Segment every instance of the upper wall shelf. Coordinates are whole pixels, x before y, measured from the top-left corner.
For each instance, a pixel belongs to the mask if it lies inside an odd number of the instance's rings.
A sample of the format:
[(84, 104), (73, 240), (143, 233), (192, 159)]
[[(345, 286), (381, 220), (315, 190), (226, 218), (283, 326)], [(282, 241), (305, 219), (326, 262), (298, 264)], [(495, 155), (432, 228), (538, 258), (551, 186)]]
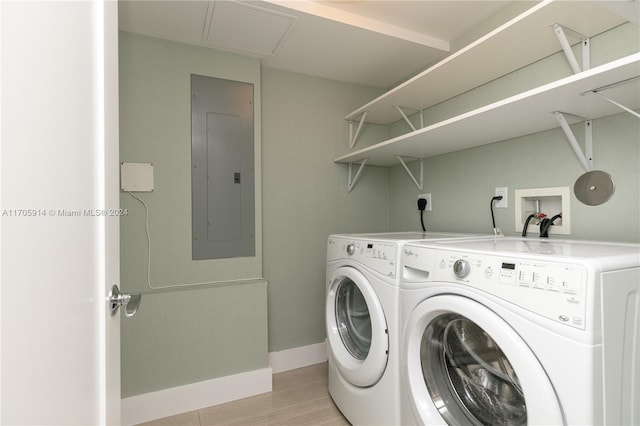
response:
[(557, 23), (586, 37), (591, 37), (626, 22), (621, 18), (598, 6), (595, 2), (575, 1), (545, 0), (436, 64), (347, 115), (345, 120), (359, 120), (363, 113), (367, 111), (365, 122), (386, 125), (402, 119), (395, 105), (411, 110), (422, 110), (500, 77), (559, 51), (558, 41), (550, 26)]
[(592, 119), (603, 117), (621, 112), (619, 108), (591, 92), (595, 90), (607, 95), (629, 108), (640, 109), (640, 52), (507, 98), (398, 137), (350, 153), (333, 160), (339, 163), (357, 163), (367, 158), (367, 165), (388, 166), (397, 164), (397, 156), (419, 158), (425, 158), (500, 141), (559, 127), (558, 121), (553, 113), (557, 111)]

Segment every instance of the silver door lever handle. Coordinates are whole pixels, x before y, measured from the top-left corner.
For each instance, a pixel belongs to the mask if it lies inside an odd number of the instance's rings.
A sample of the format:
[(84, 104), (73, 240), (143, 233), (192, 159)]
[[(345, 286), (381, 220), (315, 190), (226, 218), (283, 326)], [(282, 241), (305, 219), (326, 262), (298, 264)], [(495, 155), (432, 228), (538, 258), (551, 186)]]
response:
[(125, 310), (125, 316), (130, 317), (134, 316), (137, 312), (140, 304), (141, 298), (141, 293), (129, 294), (125, 294), (121, 293), (117, 285), (113, 285), (111, 293), (109, 297), (110, 303), (110, 307), (112, 316), (116, 315), (116, 314), (121, 306), (124, 306)]

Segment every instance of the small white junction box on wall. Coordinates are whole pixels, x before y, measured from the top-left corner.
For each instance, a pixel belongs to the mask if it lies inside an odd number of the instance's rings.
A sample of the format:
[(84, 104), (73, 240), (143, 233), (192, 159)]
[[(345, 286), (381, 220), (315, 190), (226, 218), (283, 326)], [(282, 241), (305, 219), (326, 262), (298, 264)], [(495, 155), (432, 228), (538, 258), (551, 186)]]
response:
[(121, 190), (128, 192), (152, 192), (154, 187), (153, 174), (153, 164), (149, 163), (121, 163)]

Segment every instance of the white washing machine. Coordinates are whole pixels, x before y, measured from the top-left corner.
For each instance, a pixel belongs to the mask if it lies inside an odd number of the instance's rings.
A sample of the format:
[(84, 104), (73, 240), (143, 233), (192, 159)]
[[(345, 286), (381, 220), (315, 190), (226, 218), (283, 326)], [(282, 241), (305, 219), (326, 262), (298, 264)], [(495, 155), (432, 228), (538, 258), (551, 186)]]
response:
[(640, 246), (576, 241), (562, 241), (504, 238), (493, 241), (457, 241), (441, 243), (410, 243), (404, 247), (401, 258), (401, 320), (404, 325), (401, 366), (402, 398), (402, 424), (539, 425), (640, 424)]
[(355, 425), (395, 425), (400, 423), (400, 388), (399, 365), (400, 334), (398, 305), (399, 301), (399, 258), (401, 246), (411, 241), (462, 238), (492, 238), (488, 236), (474, 236), (467, 234), (405, 232), (401, 233), (332, 235), (328, 238), (327, 255), (327, 283), (326, 320), (329, 366), (329, 391), (335, 403), (350, 422)]

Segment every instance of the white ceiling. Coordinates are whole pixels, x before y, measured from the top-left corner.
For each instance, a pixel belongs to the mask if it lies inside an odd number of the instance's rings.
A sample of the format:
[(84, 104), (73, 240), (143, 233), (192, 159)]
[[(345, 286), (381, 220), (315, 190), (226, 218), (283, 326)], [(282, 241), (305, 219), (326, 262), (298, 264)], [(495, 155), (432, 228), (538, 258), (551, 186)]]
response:
[(204, 1), (141, 1), (119, 0), (119, 21), (121, 30), (202, 46), (235, 52), (259, 57), (264, 66), (336, 80), (385, 88), (389, 87), (424, 69), (462, 46), (506, 21), (534, 3), (530, 1), (486, 1), (482, 0), (458, 1), (415, 0), (411, 1), (353, 1), (345, 0), (323, 1), (299, 0), (236, 1), (228, 0)]

